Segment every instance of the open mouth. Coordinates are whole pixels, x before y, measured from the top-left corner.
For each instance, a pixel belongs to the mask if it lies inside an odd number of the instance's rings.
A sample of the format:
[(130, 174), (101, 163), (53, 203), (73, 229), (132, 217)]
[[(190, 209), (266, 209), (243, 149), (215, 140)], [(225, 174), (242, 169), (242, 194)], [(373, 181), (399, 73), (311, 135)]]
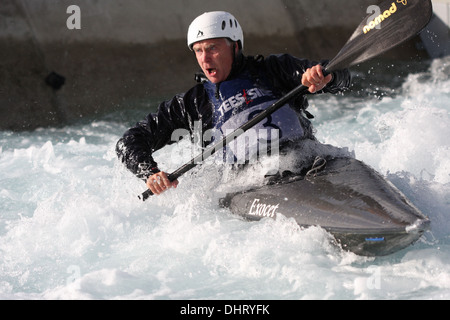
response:
[(215, 76), (217, 73), (217, 69), (215, 68), (209, 68), (205, 70), (208, 72), (208, 75), (213, 76)]

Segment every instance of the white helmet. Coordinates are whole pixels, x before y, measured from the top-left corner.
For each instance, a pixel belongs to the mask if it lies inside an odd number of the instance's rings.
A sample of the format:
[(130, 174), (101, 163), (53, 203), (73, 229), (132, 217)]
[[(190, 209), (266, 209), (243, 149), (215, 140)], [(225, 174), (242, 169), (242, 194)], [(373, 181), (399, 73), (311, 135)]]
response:
[(190, 50), (192, 50), (193, 44), (199, 41), (216, 38), (228, 38), (233, 41), (237, 41), (240, 49), (243, 49), (244, 44), (243, 33), (242, 29), (235, 17), (228, 12), (220, 11), (213, 12), (207, 12), (197, 17), (189, 26), (187, 37), (187, 43)]

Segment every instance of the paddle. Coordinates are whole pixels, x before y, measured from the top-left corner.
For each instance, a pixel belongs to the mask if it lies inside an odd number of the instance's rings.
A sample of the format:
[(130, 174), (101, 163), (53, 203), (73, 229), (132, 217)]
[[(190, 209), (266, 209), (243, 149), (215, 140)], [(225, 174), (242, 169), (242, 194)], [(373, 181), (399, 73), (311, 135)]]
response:
[[(381, 54), (389, 50), (414, 36), (426, 26), (431, 18), (432, 12), (432, 7), (431, 0), (389, 0), (381, 3), (379, 6), (381, 14), (379, 16), (369, 15), (364, 19), (338, 54), (332, 59), (324, 70), (325, 74), (333, 71), (343, 69), (362, 62)], [(300, 85), (288, 93), (266, 109), (215, 144), (205, 149), (205, 151), (192, 159), (174, 172), (168, 175), (169, 181), (174, 181), (193, 168), (203, 160), (220, 150), (226, 146), (241, 134), (254, 126), (279, 109), (295, 96), (307, 93), (308, 88), (302, 85)], [(145, 201), (152, 193), (149, 189), (139, 197)]]

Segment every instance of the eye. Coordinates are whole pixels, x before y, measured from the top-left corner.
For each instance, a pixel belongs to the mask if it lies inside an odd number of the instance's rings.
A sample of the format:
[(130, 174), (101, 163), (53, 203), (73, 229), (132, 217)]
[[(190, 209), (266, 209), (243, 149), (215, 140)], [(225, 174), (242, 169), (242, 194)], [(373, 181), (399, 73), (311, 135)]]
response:
[(217, 48), (215, 44), (212, 44), (208, 46), (205, 50), (205, 51), (210, 52), (215, 52)]
[(196, 56), (198, 56), (202, 54), (202, 50), (198, 48), (196, 49), (197, 48), (193, 48), (193, 50)]

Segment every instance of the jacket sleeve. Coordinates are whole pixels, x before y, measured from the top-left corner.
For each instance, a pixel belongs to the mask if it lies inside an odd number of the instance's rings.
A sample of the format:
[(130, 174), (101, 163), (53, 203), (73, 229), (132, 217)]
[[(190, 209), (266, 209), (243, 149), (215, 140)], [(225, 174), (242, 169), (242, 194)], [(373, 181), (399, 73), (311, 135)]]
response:
[(139, 122), (133, 127), (126, 131), (116, 144), (116, 152), (119, 159), (127, 168), (139, 178), (146, 180), (151, 175), (160, 171), (157, 163), (153, 157), (153, 153), (167, 145), (177, 142), (172, 140), (172, 133), (178, 129), (185, 129), (191, 132), (193, 127), (193, 122), (202, 118), (199, 112), (198, 103), (204, 103), (204, 95), (199, 94), (199, 88), (196, 86), (185, 94), (177, 95), (170, 100), (161, 103), (156, 113), (149, 114), (144, 120)]
[[(282, 54), (280, 55), (272, 55), (267, 57), (266, 62), (266, 68), (273, 77), (275, 82), (274, 85), (279, 88), (284, 88), (287, 92), (300, 85), (303, 73), (309, 68), (315, 65), (320, 64), (324, 66), (328, 64), (327, 60), (316, 62), (305, 59), (300, 59), (287, 54)], [(351, 83), (351, 76), (348, 69), (332, 71), (332, 81), (322, 90), (317, 93), (327, 92), (331, 93), (335, 93), (348, 89)]]

